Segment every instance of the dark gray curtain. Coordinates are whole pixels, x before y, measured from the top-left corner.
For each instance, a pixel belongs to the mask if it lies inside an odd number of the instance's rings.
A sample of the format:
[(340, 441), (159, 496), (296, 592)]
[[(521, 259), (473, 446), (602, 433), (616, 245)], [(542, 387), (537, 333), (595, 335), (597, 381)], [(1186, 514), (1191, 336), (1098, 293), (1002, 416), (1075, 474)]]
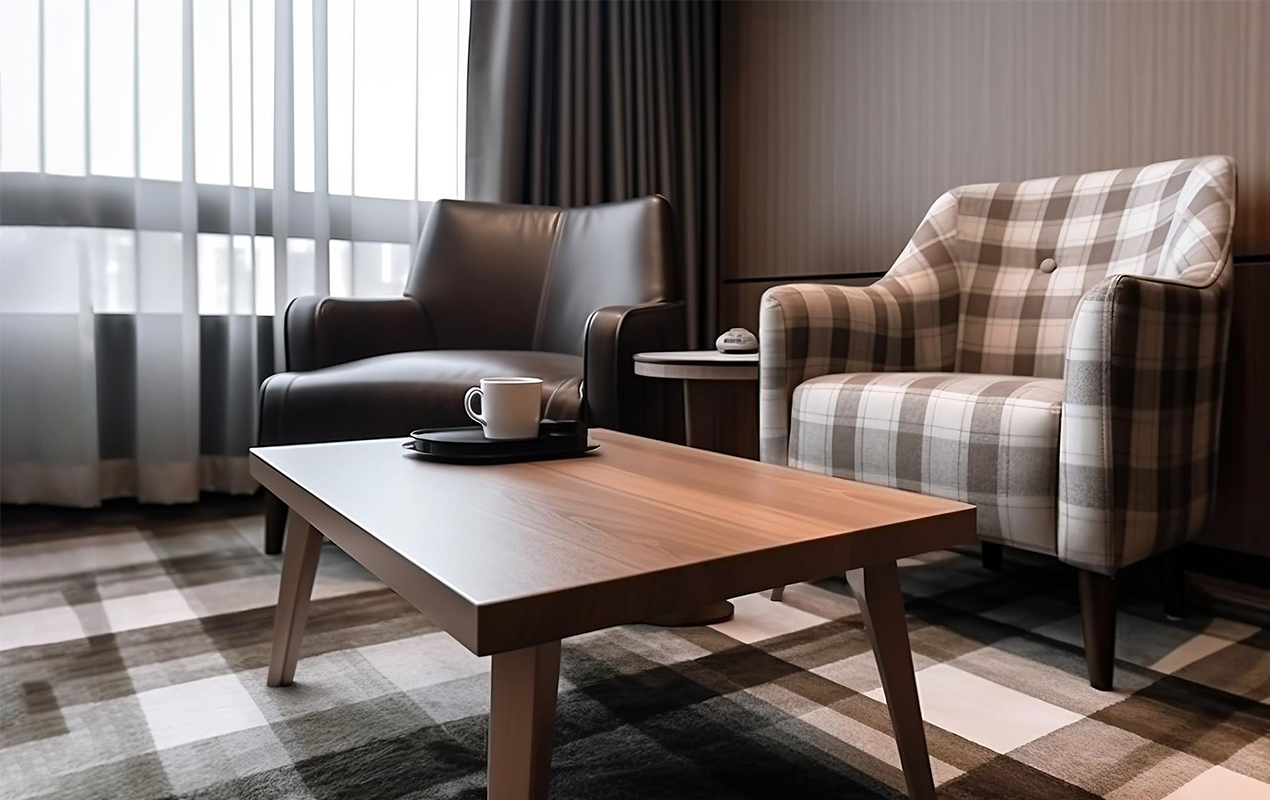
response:
[(711, 343), (716, 334), (719, 254), (719, 153), (718, 6), (713, 0), (559, 2), (555, 0), (472, 0), (468, 82), (467, 153), (467, 195), (470, 199), (567, 206), (583, 205), (660, 193), (669, 199), (675, 211), (681, 242), (681, 285), (689, 316), (689, 339), (693, 346)]

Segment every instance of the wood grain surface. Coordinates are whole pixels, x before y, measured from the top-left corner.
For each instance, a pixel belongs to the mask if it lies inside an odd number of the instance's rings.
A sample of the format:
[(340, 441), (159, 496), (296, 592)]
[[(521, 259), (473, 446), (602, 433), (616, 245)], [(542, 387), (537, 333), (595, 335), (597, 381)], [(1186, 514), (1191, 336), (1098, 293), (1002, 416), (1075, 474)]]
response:
[(503, 652), (669, 613), (768, 588), (975, 541), (975, 508), (966, 504), (794, 470), (609, 431), (592, 432), (601, 449), (586, 458), (479, 467), (423, 462), (404, 453), (397, 439), (252, 449), (252, 475), (304, 518), (477, 655)]

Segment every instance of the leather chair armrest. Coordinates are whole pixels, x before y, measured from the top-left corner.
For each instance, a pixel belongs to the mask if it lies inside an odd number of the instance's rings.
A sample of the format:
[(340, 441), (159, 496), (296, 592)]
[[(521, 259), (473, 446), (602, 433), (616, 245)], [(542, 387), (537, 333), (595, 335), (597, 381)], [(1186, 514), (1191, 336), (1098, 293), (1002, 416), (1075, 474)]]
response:
[(590, 425), (624, 431), (671, 441), (682, 440), (682, 395), (677, 382), (643, 378), (634, 374), (633, 355), (643, 351), (680, 350), (686, 348), (686, 312), (683, 302), (659, 302), (635, 305), (609, 306), (595, 311), (587, 321), (585, 341), (584, 370), (585, 415)]
[(286, 369), (290, 371), (306, 371), (378, 355), (428, 349), (433, 341), (429, 319), (423, 306), (412, 297), (378, 298), (350, 298), (303, 296), (293, 299), (286, 309), (285, 328)]

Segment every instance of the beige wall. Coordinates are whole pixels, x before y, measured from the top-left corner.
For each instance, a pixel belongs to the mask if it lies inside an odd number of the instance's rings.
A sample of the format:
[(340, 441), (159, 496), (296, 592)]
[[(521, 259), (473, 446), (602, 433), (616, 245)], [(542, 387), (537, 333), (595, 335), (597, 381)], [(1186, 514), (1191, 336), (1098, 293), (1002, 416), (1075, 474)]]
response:
[(722, 219), (725, 286), (734, 279), (882, 271), (893, 261), (929, 205), (943, 190), (959, 184), (1095, 170), (1216, 152), (1233, 155), (1239, 163), (1240, 199), (1236, 253), (1270, 255), (1270, 1), (1171, 1), (883, 2), (744, 2), (723, 4)]

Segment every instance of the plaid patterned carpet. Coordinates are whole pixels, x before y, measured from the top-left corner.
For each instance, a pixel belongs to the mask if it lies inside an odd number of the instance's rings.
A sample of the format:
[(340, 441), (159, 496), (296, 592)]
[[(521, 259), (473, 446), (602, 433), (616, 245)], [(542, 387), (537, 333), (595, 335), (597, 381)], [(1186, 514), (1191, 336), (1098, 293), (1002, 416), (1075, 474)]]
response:
[[(265, 672), (281, 559), (261, 554), (262, 518), (240, 517), (6, 533), (0, 549), (0, 672), (3, 682), (0, 794), (7, 798), (273, 798), (484, 797), (484, 752), (489, 662), (470, 655), (331, 545), (324, 548), (308, 635), (294, 688), (267, 690)], [(1227, 620), (1198, 617), (1167, 623), (1151, 598), (1124, 598), (1116, 693), (1099, 693), (1087, 685), (1071, 574), (1015, 564), (994, 576), (967, 556), (943, 553), (901, 565), (936, 781), (944, 798), (1270, 798), (1270, 631)], [(903, 781), (869, 646), (843, 579), (789, 587), (781, 605), (757, 595), (738, 599), (735, 620), (715, 627), (673, 630), (631, 625), (565, 641), (552, 784), (553, 798), (673, 798), (900, 797)]]

